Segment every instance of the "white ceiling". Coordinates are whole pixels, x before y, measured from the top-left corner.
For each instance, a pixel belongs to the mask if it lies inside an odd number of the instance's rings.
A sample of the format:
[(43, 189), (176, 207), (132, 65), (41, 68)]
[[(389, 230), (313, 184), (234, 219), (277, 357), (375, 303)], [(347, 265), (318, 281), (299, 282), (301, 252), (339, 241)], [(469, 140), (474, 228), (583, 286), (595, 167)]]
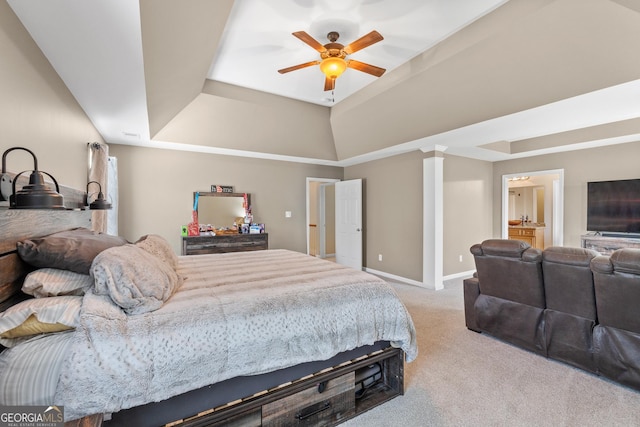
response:
[(374, 30), (382, 34), (384, 40), (352, 54), (349, 58), (384, 68), (389, 72), (425, 51), (450, 35), (506, 2), (506, 0), (396, 0), (392, 1), (370, 0), (236, 0), (222, 37), (222, 41), (208, 75), (210, 79), (317, 104), (330, 106), (340, 101), (374, 81), (376, 77), (350, 68), (337, 79), (334, 92), (324, 92), (324, 77), (317, 65), (280, 75), (276, 70), (319, 59), (318, 51), (291, 35), (295, 31), (305, 31), (323, 45), (328, 43), (327, 34), (336, 30), (340, 35), (338, 42), (345, 45)]

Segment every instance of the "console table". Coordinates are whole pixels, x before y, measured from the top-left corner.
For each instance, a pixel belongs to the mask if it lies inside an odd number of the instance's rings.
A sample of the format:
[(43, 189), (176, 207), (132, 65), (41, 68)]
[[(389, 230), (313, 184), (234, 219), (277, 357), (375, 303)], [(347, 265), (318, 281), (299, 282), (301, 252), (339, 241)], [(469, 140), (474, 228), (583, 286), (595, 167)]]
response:
[(609, 255), (614, 251), (621, 248), (640, 248), (640, 238), (632, 238), (608, 236), (596, 235), (581, 235), (581, 246), (584, 248), (596, 250), (603, 255)]
[(259, 234), (230, 234), (210, 236), (198, 236), (182, 237), (182, 255), (191, 255), (217, 253), (236, 252), (268, 249), (268, 233), (261, 233)]

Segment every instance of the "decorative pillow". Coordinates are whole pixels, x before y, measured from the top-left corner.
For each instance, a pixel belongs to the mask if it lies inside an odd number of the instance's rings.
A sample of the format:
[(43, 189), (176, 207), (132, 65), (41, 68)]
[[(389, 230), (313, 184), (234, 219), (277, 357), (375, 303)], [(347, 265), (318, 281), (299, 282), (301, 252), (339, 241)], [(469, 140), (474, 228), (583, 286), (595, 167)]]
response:
[(27, 263), (39, 268), (54, 268), (72, 271), (83, 274), (88, 274), (92, 261), (100, 252), (111, 247), (123, 245), (128, 243), (124, 238), (95, 232), (85, 228), (77, 228), (38, 238), (18, 242), (17, 247), (20, 257)]
[(70, 271), (50, 268), (43, 268), (29, 273), (26, 277), (22, 287), (22, 291), (37, 298), (70, 295), (83, 295), (87, 289), (93, 286), (93, 278), (87, 274), (81, 274)]
[[(67, 358), (72, 343), (73, 331), (35, 336), (18, 345), (3, 351), (0, 355), (0, 402), (4, 405), (49, 405), (55, 401), (55, 393), (62, 365)], [(24, 425), (34, 425), (28, 423)]]
[(161, 236), (153, 234), (149, 234), (141, 237), (138, 241), (135, 242), (135, 245), (166, 262), (169, 266), (175, 270), (178, 265), (178, 260), (177, 256), (166, 239)]
[(107, 295), (128, 314), (143, 314), (160, 308), (183, 282), (173, 268), (159, 258), (132, 244), (122, 246), (116, 247), (105, 250), (96, 257), (91, 268), (91, 273), (95, 281), (94, 293), (100, 295)]
[(57, 332), (74, 328), (78, 325), (80, 309), (82, 304), (83, 296), (57, 296), (59, 297), (29, 299), (10, 307), (4, 312), (0, 314), (0, 343), (6, 347), (11, 347), (24, 340), (23, 338), (43, 333)]

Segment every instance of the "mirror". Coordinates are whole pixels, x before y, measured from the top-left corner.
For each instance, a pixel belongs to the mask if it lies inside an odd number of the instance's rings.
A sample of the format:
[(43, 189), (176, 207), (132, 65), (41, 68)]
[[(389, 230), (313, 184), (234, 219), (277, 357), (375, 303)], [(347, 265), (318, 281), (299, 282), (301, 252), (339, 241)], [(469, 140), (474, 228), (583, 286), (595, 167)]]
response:
[(540, 224), (545, 224), (545, 206), (544, 202), (545, 198), (545, 186), (518, 186), (509, 184), (509, 219), (521, 219), (522, 216), (528, 217), (530, 222)]
[[(231, 227), (234, 225), (236, 218), (245, 216), (244, 199), (244, 193), (225, 193), (199, 192), (198, 205), (198, 222), (201, 224), (209, 224), (215, 228), (220, 228)], [(250, 206), (251, 203), (249, 194), (247, 194), (247, 201)], [(196, 195), (194, 191), (194, 204)]]

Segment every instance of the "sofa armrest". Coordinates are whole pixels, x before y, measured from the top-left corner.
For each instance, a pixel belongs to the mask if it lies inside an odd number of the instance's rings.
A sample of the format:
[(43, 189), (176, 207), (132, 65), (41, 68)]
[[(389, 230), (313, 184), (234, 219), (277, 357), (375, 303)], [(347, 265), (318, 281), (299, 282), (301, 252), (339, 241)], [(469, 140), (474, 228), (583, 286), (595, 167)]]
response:
[(465, 314), (465, 323), (468, 329), (477, 332), (481, 332), (477, 325), (474, 305), (476, 300), (480, 294), (478, 277), (474, 275), (474, 277), (465, 279), (463, 282), (464, 304)]

